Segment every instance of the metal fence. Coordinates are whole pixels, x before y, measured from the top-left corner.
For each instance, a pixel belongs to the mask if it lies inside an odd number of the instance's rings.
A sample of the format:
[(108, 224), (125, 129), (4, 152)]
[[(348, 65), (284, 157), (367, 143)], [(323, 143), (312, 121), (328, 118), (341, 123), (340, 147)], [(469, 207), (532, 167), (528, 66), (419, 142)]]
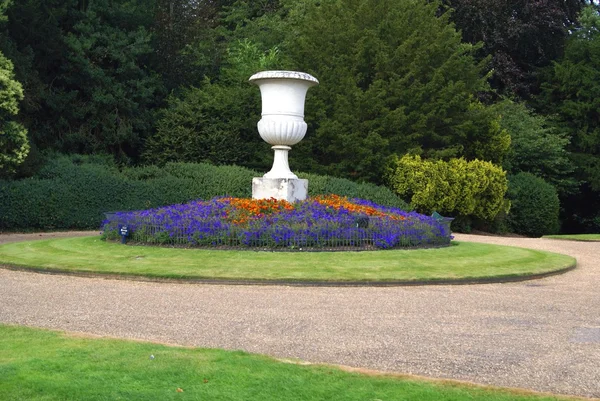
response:
[(193, 220), (175, 225), (159, 223), (150, 218), (132, 219), (130, 215), (126, 218), (117, 214), (112, 219), (105, 221), (104, 228), (105, 236), (109, 239), (119, 239), (119, 229), (124, 225), (128, 225), (130, 234), (129, 241), (135, 243), (168, 246), (225, 249), (249, 249), (283, 251), (335, 251), (368, 250), (428, 247), (436, 247), (449, 245), (451, 238), (449, 229), (433, 220), (419, 221), (403, 221), (368, 218), (363, 216), (358, 217), (351, 222), (342, 223), (316, 222), (309, 224), (288, 224), (284, 221), (279, 224), (238, 226), (217, 220), (198, 221)]

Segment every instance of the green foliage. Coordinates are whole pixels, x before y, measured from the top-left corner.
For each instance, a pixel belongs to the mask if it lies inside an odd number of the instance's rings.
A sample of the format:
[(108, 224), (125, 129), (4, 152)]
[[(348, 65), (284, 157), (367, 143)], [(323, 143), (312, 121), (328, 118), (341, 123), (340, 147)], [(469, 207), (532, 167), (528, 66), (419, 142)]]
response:
[(567, 43), (564, 58), (554, 64), (546, 73), (547, 81), (542, 84), (542, 93), (538, 101), (538, 105), (542, 111), (551, 114), (556, 114), (562, 126), (572, 137), (570, 149), (578, 172), (578, 178), (590, 184), (593, 190), (600, 191), (600, 120), (599, 116), (600, 104), (600, 14), (594, 6), (588, 6), (583, 12), (580, 19), (581, 27), (575, 27), (573, 32)]
[[(141, 58), (151, 52), (150, 36), (143, 28), (127, 31), (105, 23), (106, 16), (89, 11), (82, 21), (74, 25), (73, 30), (64, 38), (67, 49), (67, 57), (69, 63), (64, 74), (64, 90), (59, 97), (63, 99), (62, 108), (68, 103), (73, 121), (65, 121), (56, 128), (70, 135), (64, 135), (63, 146), (67, 149), (85, 150), (89, 152), (108, 151), (117, 155), (132, 154), (131, 149), (141, 144), (140, 137), (146, 136), (152, 127), (152, 116), (149, 109), (154, 101), (154, 97), (159, 85), (158, 77), (141, 66)], [(75, 122), (77, 128), (69, 132), (67, 127)]]
[[(0, 51), (0, 176), (14, 173), (16, 167), (22, 164), (29, 153), (30, 147), (27, 135), (27, 131), (22, 125), (17, 122), (13, 121), (14, 117), (19, 111), (19, 102), (24, 98), (22, 85), (15, 79), (13, 63)], [(5, 14), (8, 7), (12, 4), (12, 0), (0, 0), (0, 23), (4, 23), (7, 19)]]
[[(197, 162), (209, 162), (217, 164), (236, 163), (241, 164), (248, 161), (252, 148), (261, 148), (260, 138), (256, 129), (256, 122), (260, 119), (259, 94), (253, 88), (231, 87), (212, 83), (206, 80), (200, 88), (191, 88), (186, 90), (179, 96), (172, 95), (168, 101), (168, 108), (161, 113), (162, 117), (157, 124), (157, 132), (145, 143), (144, 160), (148, 163), (163, 164), (170, 161)], [(256, 137), (250, 148), (242, 138), (251, 139), (252, 136)], [(262, 150), (267, 156), (270, 150), (265, 145)]]
[(6, 13), (7, 8), (11, 6), (13, 2), (13, 0), (0, 0), (0, 22), (4, 22), (7, 20)]
[[(167, 163), (162, 169), (156, 166), (132, 167), (119, 170), (111, 159), (105, 156), (73, 156), (69, 157), (53, 157), (49, 163), (41, 169), (36, 177), (12, 181), (0, 181), (0, 230), (96, 229), (100, 227), (104, 212), (110, 211), (139, 210), (186, 202), (195, 199), (208, 199), (218, 196), (251, 197), (251, 182), (253, 177), (260, 176), (256, 171), (236, 166), (217, 166), (200, 163)], [(407, 205), (388, 189), (370, 184), (357, 184), (347, 180), (311, 175), (306, 175), (309, 180), (309, 195), (336, 193), (343, 196), (364, 198), (385, 205), (407, 209)]]
[(511, 200), (512, 207), (508, 216), (508, 222), (513, 232), (530, 236), (537, 237), (547, 234), (553, 234), (559, 231), (559, 199), (555, 188), (540, 178), (528, 173), (520, 173), (509, 178), (509, 188), (506, 196)]
[[(13, 63), (0, 52), (0, 175), (13, 172), (17, 166), (22, 164), (30, 150), (27, 134), (27, 130), (20, 124), (12, 120), (13, 116), (17, 114), (19, 110), (18, 104), (23, 98), (23, 90), (21, 84), (15, 80), (13, 70)], [(5, 7), (4, 3), (0, 3), (0, 11)]]
[(218, 33), (230, 42), (251, 38), (253, 42), (257, 43), (264, 48), (270, 48), (278, 46), (284, 42), (289, 33), (288, 10), (287, 3), (292, 3), (285, 0), (262, 0), (258, 1), (246, 0), (233, 0), (229, 6), (224, 6), (221, 13), (222, 23), (217, 29)]
[(544, 116), (536, 114), (522, 103), (513, 102), (508, 99), (494, 106), (502, 118), (501, 125), (511, 136), (511, 147), (502, 165), (510, 176), (522, 172), (528, 172), (542, 178), (553, 185), (562, 193), (569, 193), (575, 191), (577, 183), (572, 177), (574, 167), (567, 150), (570, 141), (566, 134), (556, 126), (555, 122)]
[(187, 87), (202, 81), (205, 76), (212, 77), (216, 76), (218, 72), (219, 62), (227, 42), (221, 40), (215, 32), (215, 28), (221, 21), (219, 12), (224, 3), (231, 3), (227, 0), (221, 1), (156, 0), (156, 6), (154, 10), (152, 29), (154, 34), (152, 62), (160, 72), (167, 89), (178, 91), (180, 87)]
[(391, 0), (299, 1), (290, 6), (290, 36), (282, 49), (291, 55), (294, 69), (309, 72), (321, 80), (321, 84), (308, 92), (306, 117), (310, 127), (308, 137), (295, 148), (302, 162), (308, 161), (302, 169), (319, 170), (320, 165), (330, 175), (367, 179), (373, 182), (380, 182), (386, 156), (418, 150), (428, 157), (442, 158), (461, 157), (499, 162), (508, 148), (510, 137), (500, 127), (494, 112), (477, 101), (476, 93), (488, 90), (485, 77), (486, 61), (477, 64), (473, 56), (478, 47), (461, 43), (461, 36), (449, 22), (448, 14), (438, 15), (439, 3), (416, 0), (397, 1)]
[(108, 152), (123, 160), (137, 157), (142, 141), (153, 129), (152, 109), (157, 105), (162, 86), (159, 77), (147, 65), (147, 59), (152, 54), (151, 35), (143, 25), (144, 21), (140, 14), (144, 7), (136, 7), (135, 1), (117, 0), (99, 0), (92, 2), (55, 2), (51, 4), (37, 0), (18, 1), (9, 9), (8, 38), (2, 46), (15, 55), (15, 61), (20, 65), (17, 76), (24, 81), (27, 101), (21, 117), (38, 148), (77, 153)]
[(533, 2), (528, 0), (442, 0), (443, 5), (453, 8), (452, 20), (461, 32), (465, 41), (473, 44), (482, 43), (482, 49), (477, 53), (479, 57), (492, 56), (491, 64), (494, 70), (489, 80), (493, 87), (505, 95), (527, 98), (536, 93), (540, 86), (536, 79), (536, 74), (538, 69), (547, 65), (561, 56), (565, 41), (568, 36), (568, 25), (575, 20), (577, 14), (587, 0), (550, 0)]
[(420, 156), (405, 155), (400, 159), (395, 159), (392, 163), (387, 178), (389, 186), (402, 198), (410, 201), (412, 206), (422, 213), (429, 213), (436, 211), (444, 215), (459, 216), (470, 216), (486, 220), (492, 220), (499, 212), (507, 210), (508, 203), (504, 199), (508, 184), (505, 172), (499, 167), (487, 162), (476, 160), (468, 162), (464, 159), (452, 159), (448, 162), (440, 161), (422, 160)]
[(230, 48), (218, 81), (212, 82), (206, 78), (200, 87), (187, 89), (179, 96), (172, 95), (169, 99), (168, 106), (161, 114), (156, 133), (146, 142), (144, 156), (145, 162), (160, 165), (170, 161), (193, 162), (209, 162), (215, 164), (236, 164), (259, 168), (267, 168), (271, 154), (268, 145), (264, 143), (258, 134), (256, 124), (260, 119), (260, 91), (246, 81), (256, 71), (274, 68), (278, 62), (277, 49), (264, 52), (247, 40), (234, 43)]

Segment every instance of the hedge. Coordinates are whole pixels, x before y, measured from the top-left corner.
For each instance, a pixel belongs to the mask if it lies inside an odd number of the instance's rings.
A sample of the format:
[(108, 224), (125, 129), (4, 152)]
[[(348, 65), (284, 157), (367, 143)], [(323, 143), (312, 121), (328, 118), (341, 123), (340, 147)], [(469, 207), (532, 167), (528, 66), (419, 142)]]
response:
[[(92, 160), (63, 157), (50, 162), (33, 178), (14, 181), (0, 181), (0, 231), (17, 231), (76, 229), (99, 229), (104, 218), (103, 212), (116, 211), (139, 210), (187, 202), (196, 199), (207, 200), (217, 196), (251, 197), (251, 182), (253, 177), (263, 175), (255, 171), (235, 166), (217, 166), (200, 163), (171, 163), (162, 168), (154, 166), (124, 168), (120, 170), (111, 164)], [(356, 197), (373, 201), (382, 205), (409, 210), (407, 205), (389, 189), (369, 184), (360, 184), (344, 179), (302, 173), (300, 177), (309, 179), (309, 196), (331, 193), (352, 198)]]
[(510, 212), (507, 218), (508, 223), (512, 232), (529, 236), (537, 237), (558, 232), (560, 224), (559, 219), (559, 213), (560, 205), (556, 188), (539, 177), (525, 172), (509, 177), (509, 187), (507, 195), (512, 204)]

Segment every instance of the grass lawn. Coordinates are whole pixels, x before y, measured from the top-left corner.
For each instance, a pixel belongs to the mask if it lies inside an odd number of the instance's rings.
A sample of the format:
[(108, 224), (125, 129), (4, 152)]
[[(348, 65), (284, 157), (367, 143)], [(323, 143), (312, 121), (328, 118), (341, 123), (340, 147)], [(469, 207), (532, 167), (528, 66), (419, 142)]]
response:
[(399, 281), (465, 279), (500, 277), (506, 278), (546, 273), (566, 268), (575, 264), (575, 259), (568, 256), (530, 249), (464, 242), (455, 242), (450, 247), (435, 249), (374, 251), (364, 252), (308, 252), (304, 253), (280, 252), (233, 251), (181, 249), (141, 246), (130, 246), (103, 241), (96, 237), (73, 238), (11, 243), (0, 246), (0, 264), (16, 266), (68, 271), (141, 276), (161, 278), (314, 281)]
[(566, 240), (583, 241), (600, 241), (600, 234), (572, 234), (570, 235), (549, 235), (543, 236), (543, 238), (558, 239)]
[(151, 343), (92, 338), (88, 338), (51, 331), (0, 325), (0, 393), (3, 399), (14, 401), (93, 400), (284, 400), (408, 400), (416, 401), (469, 400), (493, 401), (524, 400), (567, 400), (571, 398), (546, 396), (526, 392), (404, 377), (376, 376), (345, 372), (337, 368), (321, 365), (305, 365), (281, 362), (268, 357), (248, 354), (244, 352), (164, 346)]

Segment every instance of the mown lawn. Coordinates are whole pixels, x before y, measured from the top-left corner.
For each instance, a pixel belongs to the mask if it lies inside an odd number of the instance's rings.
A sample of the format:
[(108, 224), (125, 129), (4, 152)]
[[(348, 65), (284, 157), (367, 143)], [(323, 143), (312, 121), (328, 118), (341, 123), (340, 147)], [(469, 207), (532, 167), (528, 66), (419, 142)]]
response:
[(56, 332), (21, 327), (0, 325), (0, 399), (13, 401), (104, 400), (212, 400), (264, 401), (269, 400), (361, 400), (460, 401), (464, 400), (485, 401), (566, 400), (570, 398), (545, 396), (496, 388), (486, 388), (439, 381), (348, 373), (334, 367), (280, 362), (269, 357), (254, 355), (243, 352), (166, 346), (150, 343), (105, 339), (93, 339)]
[(557, 239), (567, 240), (582, 241), (600, 241), (600, 234), (572, 234), (568, 235), (548, 235), (543, 237), (544, 238)]
[(235, 280), (265, 280), (343, 282), (430, 281), (441, 280), (506, 278), (548, 273), (575, 265), (575, 259), (568, 256), (530, 249), (454, 241), (452, 246), (434, 249), (370, 251), (366, 252), (275, 252), (210, 250), (133, 246), (103, 241), (98, 237), (80, 237), (4, 244), (0, 248), (0, 264), (61, 271), (142, 276), (157, 278), (214, 279)]

